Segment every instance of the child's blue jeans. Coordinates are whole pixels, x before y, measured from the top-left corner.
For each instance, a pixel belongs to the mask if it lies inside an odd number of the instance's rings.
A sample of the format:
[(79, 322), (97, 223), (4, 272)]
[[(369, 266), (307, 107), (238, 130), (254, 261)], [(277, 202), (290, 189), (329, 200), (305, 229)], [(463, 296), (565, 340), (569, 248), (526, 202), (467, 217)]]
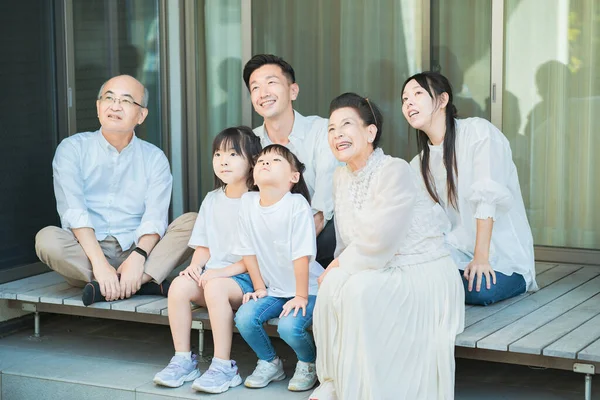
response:
[[(270, 319), (279, 317), (284, 305), (290, 298), (280, 298), (267, 296), (256, 301), (252, 299), (239, 308), (235, 316), (235, 323), (238, 330), (244, 339), (254, 351), (260, 360), (271, 361), (277, 356), (270, 339), (266, 333), (263, 324)], [(293, 316), (293, 309), (286, 317), (282, 317), (279, 321), (278, 328), (279, 335), (296, 353), (298, 360), (305, 362), (315, 362), (316, 356), (316, 349), (312, 335), (306, 330), (312, 323), (313, 311), (317, 296), (308, 296), (308, 304), (306, 308), (306, 316), (302, 316), (301, 308), (296, 317)]]

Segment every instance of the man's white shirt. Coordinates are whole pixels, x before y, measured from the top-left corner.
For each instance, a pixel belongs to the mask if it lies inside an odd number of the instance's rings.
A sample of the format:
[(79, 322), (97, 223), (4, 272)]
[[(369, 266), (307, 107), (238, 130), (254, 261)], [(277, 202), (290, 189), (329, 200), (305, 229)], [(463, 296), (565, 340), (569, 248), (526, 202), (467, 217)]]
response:
[(120, 153), (105, 139), (100, 130), (93, 132), (79, 133), (63, 140), (58, 147), (53, 162), (54, 187), (58, 211), (63, 229), (92, 228), (98, 241), (104, 240), (109, 235), (115, 237), (123, 250), (127, 250), (145, 234), (157, 234), (162, 237), (168, 227), (168, 208), (170, 203), (172, 186), (172, 177), (168, 161), (163, 151), (157, 147), (134, 136), (131, 141)]

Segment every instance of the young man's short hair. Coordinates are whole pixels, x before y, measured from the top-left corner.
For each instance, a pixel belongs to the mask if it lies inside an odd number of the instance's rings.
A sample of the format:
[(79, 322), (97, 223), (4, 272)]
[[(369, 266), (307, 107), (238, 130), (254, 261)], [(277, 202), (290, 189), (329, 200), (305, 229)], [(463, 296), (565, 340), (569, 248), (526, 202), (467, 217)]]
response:
[(265, 65), (274, 64), (272, 65), (277, 65), (281, 68), (283, 73), (291, 84), (295, 83), (295, 74), (294, 70), (290, 64), (285, 61), (280, 57), (270, 54), (259, 54), (252, 57), (246, 64), (243, 70), (243, 78), (246, 85), (249, 91), (249, 83), (250, 77), (254, 71)]

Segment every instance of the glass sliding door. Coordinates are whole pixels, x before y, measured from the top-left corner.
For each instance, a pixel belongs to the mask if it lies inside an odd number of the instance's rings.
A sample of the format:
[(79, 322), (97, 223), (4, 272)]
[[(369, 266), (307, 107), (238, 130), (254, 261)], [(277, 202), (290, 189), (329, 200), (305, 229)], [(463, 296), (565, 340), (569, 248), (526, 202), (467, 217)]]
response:
[(473, 117), (482, 117), (490, 120), (491, 116), (490, 100), (491, 72), (490, 65), (492, 10), (492, 2), (487, 0), (461, 0), (457, 1), (437, 0), (431, 0), (431, 15), (431, 70), (437, 71), (445, 75), (450, 81), (453, 87), (455, 104), (460, 118)]
[(73, 31), (75, 72), (76, 124), (77, 131), (93, 131), (99, 128), (95, 104), (99, 88), (110, 77), (121, 74), (127, 74), (133, 76), (142, 82), (149, 91), (148, 117), (142, 125), (136, 129), (136, 135), (160, 147), (163, 145), (161, 109), (160, 75), (159, 10), (159, 0), (73, 0)]
[(206, 193), (214, 188), (214, 175), (212, 165), (212, 141), (219, 132), (228, 127), (242, 125), (242, 75), (241, 12), (242, 8), (240, 0), (225, 0), (217, 1), (207, 0), (195, 2), (195, 51), (193, 55), (196, 71), (195, 100), (197, 109), (188, 111), (195, 114), (196, 126), (191, 134), (196, 136), (189, 141), (194, 147), (193, 155), (194, 161), (190, 167), (196, 170), (189, 176), (196, 176), (195, 182), (190, 182), (190, 191), (195, 191), (190, 198), (190, 206), (196, 212)]
[(536, 245), (580, 248), (585, 249), (600, 249), (600, 162), (598, 155), (600, 140), (598, 129), (600, 122), (600, 0), (508, 0), (505, 4), (505, 68), (504, 93), (518, 100), (518, 112), (505, 103), (503, 113), (503, 125), (512, 127), (505, 132), (511, 141), (514, 159), (517, 164), (523, 194)]
[(59, 224), (53, 189), (51, 161), (58, 141), (56, 62), (55, 58), (54, 1), (23, 0), (18, 2), (0, 2), (0, 21), (5, 32), (11, 33), (0, 37), (2, 52), (0, 59), (0, 75), (2, 79), (4, 95), (0, 97), (0, 138), (3, 144), (0, 148), (2, 187), (0, 198), (0, 272), (38, 261), (34, 248), (34, 237), (43, 226)]

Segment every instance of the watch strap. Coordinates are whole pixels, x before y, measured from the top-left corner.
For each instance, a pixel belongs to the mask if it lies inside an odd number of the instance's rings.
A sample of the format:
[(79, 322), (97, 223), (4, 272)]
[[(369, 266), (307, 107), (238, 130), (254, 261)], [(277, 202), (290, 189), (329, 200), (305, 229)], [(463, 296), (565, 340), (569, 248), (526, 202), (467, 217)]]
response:
[(144, 257), (145, 260), (147, 260), (148, 256), (147, 252), (144, 250), (138, 247), (135, 247), (133, 250), (133, 252), (136, 252)]

